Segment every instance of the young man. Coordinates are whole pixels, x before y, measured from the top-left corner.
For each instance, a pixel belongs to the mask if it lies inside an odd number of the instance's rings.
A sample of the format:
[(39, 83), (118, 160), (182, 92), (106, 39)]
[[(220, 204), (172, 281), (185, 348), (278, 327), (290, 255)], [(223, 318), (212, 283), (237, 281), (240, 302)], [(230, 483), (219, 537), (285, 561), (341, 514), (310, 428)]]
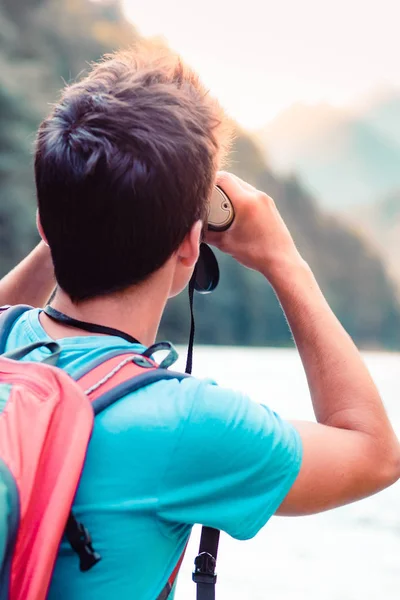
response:
[[(213, 184), (217, 181), (235, 205), (236, 221), (226, 233), (207, 235), (207, 240), (246, 266), (260, 272), (275, 289), (293, 333), (306, 372), (317, 423), (285, 422), (267, 407), (256, 404), (242, 394), (194, 379), (162, 381), (128, 396), (102, 413), (96, 421), (74, 507), (75, 514), (88, 528), (103, 560), (86, 574), (78, 571), (75, 557), (67, 543), (61, 545), (49, 595), (50, 599), (127, 599), (154, 600), (162, 590), (185, 545), (193, 523), (201, 523), (222, 530), (239, 539), (252, 538), (273, 514), (303, 515), (328, 509), (365, 497), (393, 483), (400, 475), (400, 450), (377, 391), (354, 344), (330, 310), (307, 264), (302, 259), (271, 198), (231, 174), (217, 172), (228, 140), (224, 115), (191, 72), (173, 55), (154, 55), (139, 50), (106, 58), (84, 80), (66, 89), (58, 105), (39, 128), (35, 165), (40, 233), (51, 251), (58, 288), (51, 306), (72, 318), (118, 329), (139, 341), (134, 344), (118, 336), (94, 335), (55, 321), (38, 308), (22, 315), (10, 333), (6, 350), (47, 338), (58, 339), (62, 349), (59, 365), (72, 375), (87, 362), (113, 349), (140, 349), (153, 343), (167, 300), (187, 286), (197, 260), (207, 207)], [(10, 289), (22, 289), (29, 270), (15, 270)], [(38, 349), (29, 358), (38, 361), (45, 355)], [(40, 257), (46, 270), (46, 252), (39, 248)]]

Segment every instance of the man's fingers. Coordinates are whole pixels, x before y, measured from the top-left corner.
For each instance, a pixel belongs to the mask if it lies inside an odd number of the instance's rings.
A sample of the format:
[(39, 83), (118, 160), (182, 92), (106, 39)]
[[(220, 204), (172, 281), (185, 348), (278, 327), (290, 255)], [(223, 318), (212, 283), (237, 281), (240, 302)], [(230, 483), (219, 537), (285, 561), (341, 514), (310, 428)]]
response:
[(252, 185), (246, 181), (242, 179), (235, 174), (232, 173), (233, 178), (234, 178), (243, 189), (248, 191), (255, 192), (258, 190)]
[(254, 187), (237, 176), (231, 173), (221, 171), (217, 173), (216, 183), (229, 197), (233, 197), (241, 191), (251, 192), (253, 193), (257, 191)]
[(225, 244), (226, 238), (236, 229), (238, 219), (247, 207), (253, 204), (258, 192), (256, 188), (249, 184), (232, 173), (221, 171), (217, 173), (216, 183), (226, 194), (231, 201), (234, 208), (236, 217), (228, 231), (222, 232), (216, 232), (206, 231), (205, 241), (222, 249)]

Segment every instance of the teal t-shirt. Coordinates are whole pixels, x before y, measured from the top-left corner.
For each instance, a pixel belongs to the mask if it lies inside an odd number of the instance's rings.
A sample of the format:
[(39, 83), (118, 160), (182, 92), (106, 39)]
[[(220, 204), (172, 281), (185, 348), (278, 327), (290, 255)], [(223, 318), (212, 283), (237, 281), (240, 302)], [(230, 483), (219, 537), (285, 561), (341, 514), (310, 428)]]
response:
[[(79, 572), (77, 558), (65, 540), (61, 545), (50, 588), (49, 600), (110, 600), (155, 600), (175, 567), (194, 524), (204, 524), (224, 531), (240, 540), (252, 538), (275, 512), (293, 484), (301, 465), (301, 441), (296, 430), (267, 407), (257, 404), (241, 393), (218, 387), (211, 382), (190, 378), (182, 381), (172, 380), (158, 382), (125, 397), (97, 416), (74, 506), (75, 514), (91, 532), (94, 547), (102, 555), (102, 561), (88, 572)], [(113, 349), (143, 350), (117, 337), (105, 336), (82, 336), (59, 339), (62, 350), (58, 366), (72, 375), (90, 361)], [(6, 351), (40, 340), (51, 340), (40, 325), (39, 310), (35, 309), (23, 314), (16, 322), (8, 338)], [(28, 360), (42, 360), (47, 350), (36, 350), (29, 355)]]

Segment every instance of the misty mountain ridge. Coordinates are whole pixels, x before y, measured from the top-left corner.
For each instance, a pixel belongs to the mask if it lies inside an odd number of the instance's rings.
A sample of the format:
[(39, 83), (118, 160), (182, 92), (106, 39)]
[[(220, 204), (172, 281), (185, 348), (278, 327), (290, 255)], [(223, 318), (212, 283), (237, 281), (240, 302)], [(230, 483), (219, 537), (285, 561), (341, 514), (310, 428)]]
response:
[(391, 276), (396, 280), (400, 294), (400, 187), (373, 204), (364, 206), (350, 212), (348, 216), (353, 222), (355, 227), (366, 236), (384, 258)]
[(298, 103), (281, 113), (261, 130), (257, 134), (271, 165), (281, 173), (295, 171), (299, 173), (305, 185), (322, 204), (331, 210), (340, 211), (359, 205), (371, 204), (400, 186), (400, 88), (388, 88), (347, 108), (338, 108), (323, 102), (314, 106)]

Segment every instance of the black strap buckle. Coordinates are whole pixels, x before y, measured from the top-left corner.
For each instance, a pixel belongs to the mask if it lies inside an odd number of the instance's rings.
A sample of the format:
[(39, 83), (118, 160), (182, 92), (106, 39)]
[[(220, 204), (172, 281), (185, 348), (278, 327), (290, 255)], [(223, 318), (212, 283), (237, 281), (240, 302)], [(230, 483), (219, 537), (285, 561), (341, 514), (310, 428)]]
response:
[(208, 584), (215, 584), (217, 580), (217, 576), (215, 570), (216, 564), (216, 560), (210, 553), (206, 552), (201, 552), (195, 559), (195, 565), (194, 570), (192, 574), (192, 578), (195, 583)]
[(87, 528), (81, 523), (77, 521), (71, 512), (68, 520), (66, 530), (66, 536), (72, 548), (78, 556), (80, 561), (80, 570), (83, 572), (90, 570), (93, 566), (101, 560), (101, 556), (93, 549), (91, 536)]

